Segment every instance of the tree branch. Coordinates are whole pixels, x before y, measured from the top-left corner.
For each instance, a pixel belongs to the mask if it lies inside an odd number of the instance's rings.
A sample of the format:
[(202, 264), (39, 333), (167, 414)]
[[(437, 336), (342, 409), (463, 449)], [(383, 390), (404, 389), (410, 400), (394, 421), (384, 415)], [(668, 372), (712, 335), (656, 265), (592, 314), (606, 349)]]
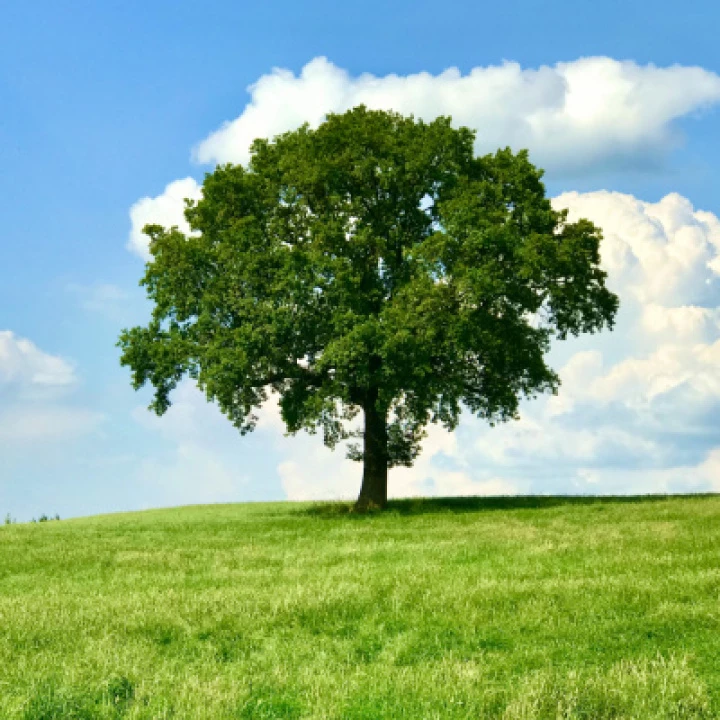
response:
[(325, 380), (329, 378), (328, 373), (319, 374), (309, 369), (296, 364), (291, 370), (298, 371), (294, 373), (288, 372), (280, 372), (272, 373), (263, 378), (252, 383), (251, 387), (255, 388), (259, 387), (263, 387), (288, 380), (304, 380), (309, 386), (316, 387), (320, 387)]

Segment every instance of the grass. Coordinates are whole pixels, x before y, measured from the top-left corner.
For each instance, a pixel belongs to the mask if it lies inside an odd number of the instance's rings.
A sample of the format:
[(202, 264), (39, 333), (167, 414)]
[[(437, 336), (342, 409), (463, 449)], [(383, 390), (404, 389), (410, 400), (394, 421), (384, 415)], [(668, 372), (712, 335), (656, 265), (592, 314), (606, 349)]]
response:
[(337, 718), (352, 720), (386, 718), (676, 718), (720, 718), (720, 496), (636, 498), (515, 498), (397, 501), (385, 513), (357, 516), (341, 504), (316, 505), (292, 503), (203, 506), (0, 527), (0, 719), (104, 718)]

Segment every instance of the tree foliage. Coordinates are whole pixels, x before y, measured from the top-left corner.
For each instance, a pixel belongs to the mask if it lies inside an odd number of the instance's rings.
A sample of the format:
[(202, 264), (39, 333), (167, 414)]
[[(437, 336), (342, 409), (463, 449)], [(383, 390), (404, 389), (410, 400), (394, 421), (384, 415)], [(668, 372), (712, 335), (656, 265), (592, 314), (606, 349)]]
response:
[(367, 413), (377, 414), (381, 466), (410, 465), (418, 453), (426, 424), (437, 421), (449, 429), (456, 427), (463, 407), (492, 423), (517, 417), (519, 398), (557, 389), (559, 376), (543, 361), (551, 340), (612, 327), (619, 300), (605, 286), (606, 275), (599, 266), (600, 230), (587, 220), (569, 223), (566, 212), (554, 210), (545, 195), (541, 172), (530, 163), (527, 152), (502, 151), (475, 158), (473, 130), (452, 127), (449, 117), (427, 122), (362, 107), (331, 116), (315, 130), (305, 126), (270, 140), (255, 140), (248, 166), (225, 165), (206, 175), (200, 202), (187, 201), (186, 217), (193, 232), (186, 236), (175, 227), (146, 226), (152, 257), (142, 282), (155, 306), (149, 324), (121, 333), (122, 363), (131, 368), (136, 389), (148, 382), (156, 389), (152, 408), (161, 415), (169, 407), (171, 390), (188, 374), (244, 434), (255, 427), (257, 409), (274, 389), (289, 432), (322, 430), (329, 447), (348, 437), (349, 422), (362, 410), (366, 414), (365, 449), (351, 448), (351, 456), (368, 462)]

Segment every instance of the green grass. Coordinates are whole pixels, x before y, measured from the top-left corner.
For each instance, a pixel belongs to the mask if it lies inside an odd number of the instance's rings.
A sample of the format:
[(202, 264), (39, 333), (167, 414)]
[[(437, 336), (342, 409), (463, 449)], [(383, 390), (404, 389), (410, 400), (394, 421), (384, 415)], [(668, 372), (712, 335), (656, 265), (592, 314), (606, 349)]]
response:
[(0, 527), (0, 719), (103, 718), (507, 718), (720, 718), (720, 496), (621, 499), (507, 498), (393, 502), (388, 512), (363, 516), (348, 514), (346, 505), (272, 504), (205, 506)]

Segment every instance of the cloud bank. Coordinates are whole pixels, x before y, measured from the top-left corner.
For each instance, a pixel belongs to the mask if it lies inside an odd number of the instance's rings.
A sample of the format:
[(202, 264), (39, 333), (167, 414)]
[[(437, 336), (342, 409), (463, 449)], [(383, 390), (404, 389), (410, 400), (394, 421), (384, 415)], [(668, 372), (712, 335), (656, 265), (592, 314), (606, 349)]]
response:
[(196, 147), (194, 157), (201, 163), (247, 163), (250, 143), (257, 137), (269, 137), (295, 128), (305, 122), (317, 127), (328, 112), (342, 112), (361, 103), (373, 109), (392, 110), (430, 120), (442, 115), (451, 115), (455, 124), (477, 129), (476, 151), (484, 153), (509, 145), (514, 149), (528, 148), (535, 163), (557, 176), (561, 174), (583, 175), (606, 169), (655, 166), (681, 140), (673, 121), (720, 101), (720, 76), (701, 68), (676, 66), (661, 68), (603, 57), (591, 57), (534, 69), (510, 61), (498, 66), (476, 67), (464, 75), (455, 67), (436, 75), (424, 73), (378, 77), (367, 73), (354, 77), (322, 56), (307, 63), (297, 76), (283, 68), (263, 76), (247, 89), (252, 98), (240, 115), (211, 134)]
[[(569, 208), (570, 218), (587, 217), (605, 229), (601, 263), (608, 272), (608, 285), (621, 296), (621, 310), (615, 331), (558, 344), (550, 358), (559, 369), (562, 383), (558, 396), (548, 396), (523, 404), (521, 420), (490, 428), (467, 414), (453, 435), (433, 426), (419, 462), (414, 468), (393, 470), (390, 476), (391, 496), (538, 493), (624, 493), (720, 491), (720, 254), (720, 220), (713, 214), (695, 210), (687, 199), (672, 193), (656, 203), (643, 202), (629, 195), (602, 191), (591, 193), (566, 193), (552, 200), (556, 208)], [(288, 444), (289, 456), (278, 467), (289, 498), (353, 497), (359, 489), (361, 469), (316, 446), (312, 452), (297, 452)]]
[[(467, 414), (454, 434), (432, 425), (422, 455), (413, 469), (398, 468), (391, 471), (390, 496), (497, 494), (542, 492), (599, 493), (671, 492), (720, 489), (720, 398), (720, 220), (712, 213), (696, 210), (687, 199), (672, 193), (656, 203), (647, 203), (625, 193), (601, 192), (562, 194), (551, 201), (556, 208), (568, 208), (570, 220), (585, 216), (603, 228), (602, 264), (608, 273), (608, 285), (621, 296), (621, 307), (616, 330), (556, 344), (549, 361), (560, 371), (562, 386), (557, 396), (547, 396), (522, 405), (522, 420), (491, 428)], [(359, 488), (362, 467), (323, 447), (318, 437), (284, 438), (276, 409), (265, 408), (259, 430), (268, 434), (278, 455), (277, 471), (289, 499), (353, 498)], [(186, 422), (206, 402), (199, 392), (183, 392)], [(180, 448), (201, 428), (184, 426)], [(215, 467), (213, 474), (222, 479), (228, 474)], [(234, 439), (239, 452), (243, 440)]]
[[(508, 62), (498, 66), (476, 67), (464, 75), (454, 67), (436, 75), (424, 73), (378, 77), (366, 73), (355, 77), (322, 56), (309, 61), (297, 76), (287, 69), (275, 69), (249, 86), (250, 100), (240, 115), (209, 135), (193, 151), (194, 158), (201, 163), (247, 163), (251, 141), (258, 137), (272, 137), (306, 123), (319, 126), (328, 112), (342, 112), (361, 103), (376, 109), (389, 109), (429, 120), (449, 114), (456, 125), (465, 125), (477, 130), (476, 152), (494, 152), (498, 147), (529, 148), (532, 161), (556, 177), (590, 175), (599, 171), (656, 168), (682, 140), (676, 121), (720, 103), (720, 76), (699, 67), (675, 66), (664, 68), (604, 57), (592, 57), (535, 69)], [(143, 226), (149, 222), (177, 226), (184, 232), (190, 231), (183, 217), (184, 198), (199, 199), (202, 187), (191, 177), (174, 180), (159, 195), (138, 200), (130, 209), (131, 225), (128, 248), (147, 261), (149, 257)]]
[[(621, 296), (621, 309), (615, 331), (557, 344), (549, 358), (564, 382), (559, 393), (522, 405), (522, 419), (492, 429), (467, 414), (454, 434), (432, 426), (423, 453), (413, 469), (395, 468), (390, 475), (390, 496), (537, 493), (628, 493), (720, 490), (720, 267), (720, 222), (714, 214), (695, 209), (687, 199), (673, 193), (652, 204), (626, 194), (601, 191), (589, 193), (566, 193), (552, 200), (555, 207), (569, 208), (570, 220), (585, 216), (603, 228), (602, 262), (611, 288)], [(720, 77), (701, 68), (645, 66), (598, 57), (527, 70), (514, 63), (474, 69), (465, 76), (453, 68), (438, 75), (351, 76), (322, 57), (309, 62), (297, 76), (286, 70), (274, 70), (249, 88), (251, 99), (242, 113), (199, 144), (193, 154), (203, 163), (247, 162), (249, 144), (257, 136), (272, 136), (306, 122), (317, 126), (328, 112), (340, 112), (360, 103), (430, 119), (442, 114), (478, 130), (477, 152), (492, 151), (500, 146), (529, 147), (534, 162), (557, 175), (578, 176), (604, 170), (657, 167), (680, 141), (676, 121), (720, 101)], [(277, 455), (277, 474), (291, 500), (357, 496), (362, 467), (324, 448), (318, 436), (284, 439), (275, 409), (265, 408), (258, 433), (265, 433)], [(166, 467), (170, 477), (191, 454), (193, 465), (205, 463), (216, 484), (213, 496), (225, 497), (244, 474), (235, 470), (231, 455), (201, 441), (203, 395), (188, 387), (182, 396), (186, 426), (166, 430), (177, 444), (177, 458)], [(147, 247), (140, 228), (149, 221), (186, 228), (183, 197), (199, 198), (201, 188), (191, 177), (170, 183), (160, 195), (141, 199), (131, 209), (132, 229), (129, 248), (147, 258)], [(240, 453), (245, 438), (227, 438), (228, 447)], [(202, 454), (209, 446), (214, 448), (212, 462)]]

